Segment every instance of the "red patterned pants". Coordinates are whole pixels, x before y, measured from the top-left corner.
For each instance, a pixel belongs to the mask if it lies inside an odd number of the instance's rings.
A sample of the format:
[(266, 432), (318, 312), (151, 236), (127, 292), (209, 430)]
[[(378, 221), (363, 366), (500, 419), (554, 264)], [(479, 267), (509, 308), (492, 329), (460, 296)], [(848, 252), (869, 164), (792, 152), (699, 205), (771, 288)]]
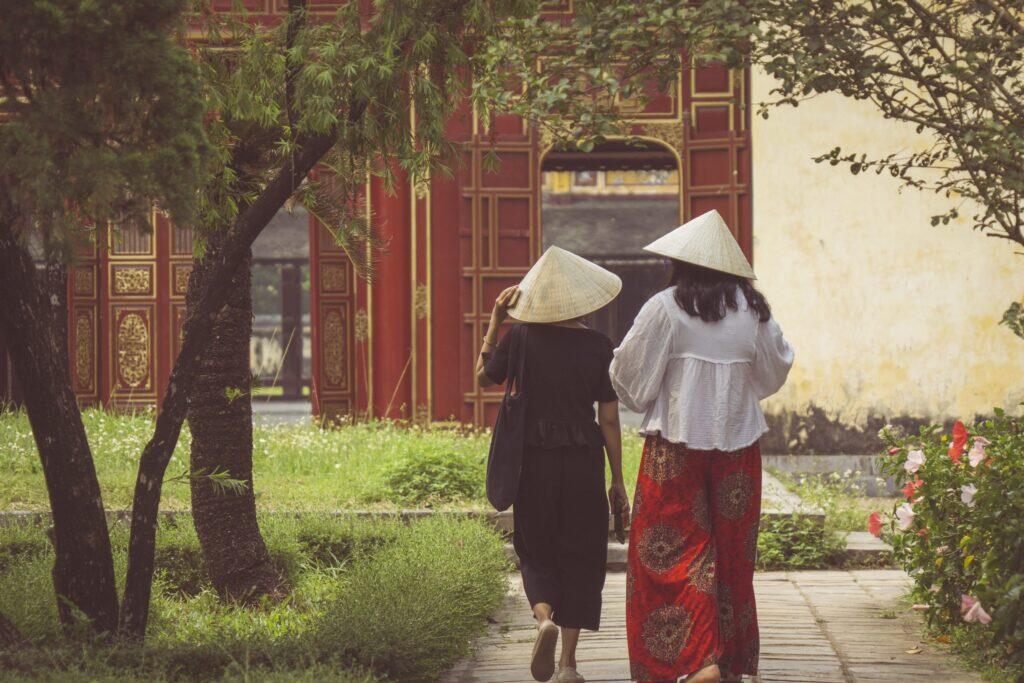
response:
[(635, 681), (673, 681), (717, 662), (724, 677), (756, 674), (759, 651), (759, 637), (753, 585), (761, 496), (761, 459), (758, 443), (736, 452), (698, 451), (649, 435), (645, 443), (635, 497), (629, 548), (627, 584), (627, 630), (632, 676)]

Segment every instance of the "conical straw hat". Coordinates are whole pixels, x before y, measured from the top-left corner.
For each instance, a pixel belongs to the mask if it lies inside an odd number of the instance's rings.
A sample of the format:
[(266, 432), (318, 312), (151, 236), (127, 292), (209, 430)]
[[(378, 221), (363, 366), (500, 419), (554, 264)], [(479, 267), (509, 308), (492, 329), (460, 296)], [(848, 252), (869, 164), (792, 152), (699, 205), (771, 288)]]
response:
[(711, 210), (693, 219), (644, 247), (645, 250), (667, 257), (750, 279), (756, 279), (753, 269), (723, 218), (716, 210)]
[(620, 278), (613, 273), (573, 253), (553, 245), (541, 257), (526, 274), (519, 285), (520, 294), (516, 304), (509, 308), (510, 315), (519, 321), (543, 323), (570, 320), (599, 309), (607, 304), (617, 296), (622, 286)]

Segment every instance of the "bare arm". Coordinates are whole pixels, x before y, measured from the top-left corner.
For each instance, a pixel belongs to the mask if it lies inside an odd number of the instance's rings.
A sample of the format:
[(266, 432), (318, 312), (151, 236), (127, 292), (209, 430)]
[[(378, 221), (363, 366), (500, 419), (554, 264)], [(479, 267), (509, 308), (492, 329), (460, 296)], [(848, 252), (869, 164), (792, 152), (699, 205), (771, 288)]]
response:
[(495, 384), (486, 374), (484, 370), (486, 362), (483, 354), (493, 351), (497, 343), (498, 329), (508, 316), (508, 308), (515, 304), (519, 294), (518, 287), (514, 287), (504, 289), (496, 299), (487, 330), (483, 337), (482, 344), (475, 366), (475, 373), (479, 386), (486, 388)]
[(605, 443), (606, 450), (612, 475), (612, 482), (609, 491), (609, 497), (613, 513), (617, 512), (623, 515), (624, 521), (628, 523), (629, 501), (624, 482), (622, 463), (621, 431), (618, 401), (598, 403), (598, 421)]

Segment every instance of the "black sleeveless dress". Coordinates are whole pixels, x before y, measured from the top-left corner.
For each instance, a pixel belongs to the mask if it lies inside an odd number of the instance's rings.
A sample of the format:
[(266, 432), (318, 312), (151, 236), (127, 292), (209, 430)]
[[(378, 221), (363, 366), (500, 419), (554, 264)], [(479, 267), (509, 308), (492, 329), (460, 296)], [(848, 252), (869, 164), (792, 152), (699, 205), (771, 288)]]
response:
[(605, 490), (604, 440), (595, 419), (594, 403), (618, 400), (607, 373), (612, 357), (612, 343), (606, 335), (590, 329), (540, 324), (516, 324), (506, 333), (485, 365), (485, 372), (492, 381), (503, 384), (507, 376), (509, 343), (514, 335), (522, 335), (526, 325), (530, 331), (525, 336), (526, 445), (517, 498), (513, 506), (515, 552), (519, 555), (525, 591), (531, 605), (544, 602), (552, 605), (554, 622), (563, 627), (598, 630), (607, 556), (609, 508)]

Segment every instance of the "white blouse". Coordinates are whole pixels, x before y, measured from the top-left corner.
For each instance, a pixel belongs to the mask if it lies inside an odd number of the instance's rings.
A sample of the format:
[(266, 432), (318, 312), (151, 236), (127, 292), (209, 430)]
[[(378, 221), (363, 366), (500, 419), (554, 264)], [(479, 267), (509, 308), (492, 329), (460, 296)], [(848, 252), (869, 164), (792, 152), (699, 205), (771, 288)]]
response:
[(612, 383), (622, 403), (631, 410), (644, 414), (641, 430), (643, 434), (659, 434), (666, 439), (699, 450), (736, 451), (752, 444), (768, 430), (759, 402), (782, 388), (794, 359), (794, 353), (774, 318), (762, 323), (749, 309), (745, 297), (739, 292), (737, 310), (727, 309), (727, 315), (721, 320), (709, 323), (688, 314), (675, 302), (673, 287), (655, 295), (644, 305), (622, 343), (615, 351), (610, 368)]

